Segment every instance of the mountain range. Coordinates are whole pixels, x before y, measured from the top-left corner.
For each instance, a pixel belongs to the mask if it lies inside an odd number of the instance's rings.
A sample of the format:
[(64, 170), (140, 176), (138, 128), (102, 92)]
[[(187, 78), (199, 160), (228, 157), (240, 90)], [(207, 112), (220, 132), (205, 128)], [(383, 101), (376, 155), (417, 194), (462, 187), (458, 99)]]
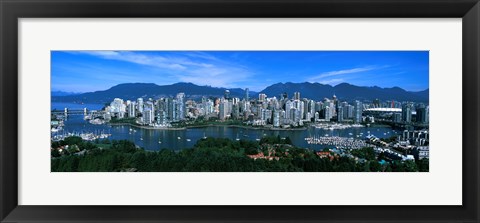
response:
[[(428, 89), (416, 92), (408, 91), (398, 87), (389, 88), (357, 86), (345, 83), (334, 86), (317, 83), (311, 83), (307, 82), (301, 83), (294, 83), (289, 82), (274, 84), (259, 92), (250, 91), (249, 95), (251, 99), (257, 97), (259, 93), (263, 93), (270, 97), (276, 96), (278, 99), (282, 93), (287, 93), (290, 99), (294, 92), (300, 92), (302, 98), (307, 98), (319, 101), (336, 95), (339, 100), (353, 101), (354, 100), (372, 100), (376, 99), (385, 100), (428, 102), (429, 97), (429, 93)], [(70, 95), (56, 95), (52, 94), (52, 102), (101, 103), (109, 103), (115, 98), (121, 98), (125, 100), (135, 100), (140, 97), (145, 98), (173, 97), (180, 92), (184, 92), (187, 98), (199, 99), (203, 96), (215, 97), (219, 97), (223, 96), (226, 90), (230, 90), (230, 96), (235, 97), (244, 98), (246, 93), (244, 89), (238, 88), (222, 88), (207, 86), (201, 86), (190, 83), (179, 82), (174, 84), (161, 86), (151, 83), (128, 83), (116, 85), (106, 90)]]
[(325, 98), (331, 98), (334, 94), (338, 99), (347, 101), (360, 100), (372, 100), (376, 99), (383, 100), (411, 101), (426, 102), (429, 100), (429, 90), (427, 89), (423, 91), (415, 92), (407, 91), (399, 87), (385, 88), (377, 87), (379, 86), (367, 87), (357, 86), (346, 83), (342, 83), (335, 86), (328, 85), (317, 83), (311, 83), (307, 82), (301, 83), (294, 83), (288, 82), (286, 83), (279, 83), (269, 86), (260, 92), (269, 95), (279, 95), (284, 92), (288, 93), (288, 97), (292, 97), (294, 92), (300, 92), (300, 96), (303, 98), (308, 98), (316, 100), (321, 100)]

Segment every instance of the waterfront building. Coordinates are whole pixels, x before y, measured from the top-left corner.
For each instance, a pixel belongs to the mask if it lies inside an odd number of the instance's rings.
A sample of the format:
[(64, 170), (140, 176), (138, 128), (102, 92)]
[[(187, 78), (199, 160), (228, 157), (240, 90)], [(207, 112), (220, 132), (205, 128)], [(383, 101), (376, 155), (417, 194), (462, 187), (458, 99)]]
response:
[(263, 109), (262, 107), (261, 112), (260, 120), (261, 118), (261, 120), (266, 122), (270, 122), (272, 115), (272, 114), (271, 110), (267, 109)]
[(157, 112), (157, 118), (156, 123), (160, 125), (165, 125), (167, 123), (166, 116), (166, 112), (162, 110), (161, 110)]
[(299, 110), (294, 108), (293, 115), (294, 115), (293, 117), (293, 121), (295, 125), (299, 123), (300, 122), (302, 118), (301, 115), (302, 117), (302, 112)]
[(233, 104), (232, 107), (232, 114), (233, 118), (238, 119), (240, 118), (240, 108), (239, 103), (235, 103), (237, 104)]
[(124, 118), (124, 115), (126, 111), (126, 107), (123, 100), (119, 98), (115, 98), (110, 104), (110, 113), (114, 116), (118, 118)]
[(274, 110), (273, 115), (273, 126), (275, 127), (279, 127), (280, 125), (280, 112), (278, 110)]
[(212, 102), (209, 98), (205, 103), (205, 107), (204, 105), (205, 111), (205, 115), (208, 115), (214, 112), (214, 105), (213, 100)]
[(143, 124), (144, 124), (148, 125), (153, 123), (154, 121), (154, 111), (150, 109), (152, 108), (150, 107), (146, 108), (144, 108), (143, 115)]
[(186, 107), (184, 102), (185, 98), (185, 93), (178, 93), (176, 97), (177, 103), (177, 107), (176, 107), (178, 112), (177, 115), (177, 120), (184, 120), (186, 116)]
[(353, 119), (354, 115), (354, 106), (352, 105), (348, 105), (347, 110), (347, 119)]
[(291, 100), (287, 100), (289, 101), (286, 101), (285, 108), (285, 114), (284, 118), (289, 119), (291, 119), (291, 110), (294, 106), (293, 107), (293, 102)]
[(172, 98), (167, 98), (166, 104), (167, 106), (167, 111), (166, 109), (167, 116), (167, 120), (172, 121), (179, 121), (175, 119), (176, 115), (177, 108), (176, 110), (177, 102)]
[(224, 120), (228, 118), (230, 115), (229, 110), (228, 112), (228, 108), (229, 104), (228, 101), (223, 100), (223, 101), (220, 102), (219, 107), (219, 118), (220, 120)]
[(144, 109), (142, 114), (143, 116), (143, 123), (148, 125), (154, 123), (155, 113), (154, 105), (152, 101), (147, 101), (144, 105)]
[(302, 119), (308, 119), (308, 117), (307, 116), (310, 111), (309, 106), (309, 100), (305, 98), (305, 99), (302, 100), (303, 105), (302, 112), (303, 113), (302, 116), (303, 116)]
[(354, 109), (354, 123), (358, 123), (362, 122), (362, 118), (363, 106), (361, 102), (357, 100), (356, 102), (355, 100)]
[(130, 102), (127, 107), (128, 113), (128, 117), (131, 118), (137, 117), (136, 116), (136, 103), (134, 102)]
[(330, 121), (331, 117), (331, 110), (329, 106), (326, 106), (324, 110), (324, 113), (325, 121)]
[(314, 115), (316, 110), (315, 111), (316, 104), (314, 100), (309, 100), (308, 106), (308, 110), (309, 112), (312, 116)]
[(342, 122), (344, 121), (343, 118), (344, 118), (343, 107), (340, 105), (338, 108), (337, 116), (337, 120), (338, 122)]
[(144, 112), (143, 111), (144, 102), (143, 104), (143, 98), (138, 98), (137, 101), (137, 111), (140, 113)]

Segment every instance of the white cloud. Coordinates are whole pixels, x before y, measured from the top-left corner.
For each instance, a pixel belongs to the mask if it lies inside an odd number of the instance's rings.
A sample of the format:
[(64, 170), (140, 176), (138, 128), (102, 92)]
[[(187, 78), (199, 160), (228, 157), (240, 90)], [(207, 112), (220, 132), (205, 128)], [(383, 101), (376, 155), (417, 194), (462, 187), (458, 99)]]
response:
[(319, 82), (325, 81), (324, 79), (328, 77), (336, 76), (341, 75), (358, 73), (375, 70), (383, 68), (384, 67), (374, 66), (364, 66), (366, 67), (361, 67), (349, 69), (340, 70), (325, 72), (315, 76), (309, 78), (309, 81), (312, 82)]
[[(86, 54), (105, 59), (123, 61), (140, 65), (144, 65), (158, 69), (163, 74), (167, 74), (170, 76), (169, 80), (175, 82), (190, 82), (199, 85), (208, 85), (218, 87), (249, 87), (247, 86), (237, 86), (238, 82), (247, 81), (251, 77), (253, 73), (241, 65), (232, 63), (228, 61), (224, 61), (207, 53), (201, 52), (193, 52), (179, 53), (174, 56), (170, 56), (167, 52), (163, 55), (142, 52), (120, 51), (76, 51), (70, 53), (77, 53)], [(158, 83), (161, 84), (172, 84), (170, 83)], [(162, 81), (165, 81), (164, 76)], [(157, 80), (151, 80), (154, 82)]]

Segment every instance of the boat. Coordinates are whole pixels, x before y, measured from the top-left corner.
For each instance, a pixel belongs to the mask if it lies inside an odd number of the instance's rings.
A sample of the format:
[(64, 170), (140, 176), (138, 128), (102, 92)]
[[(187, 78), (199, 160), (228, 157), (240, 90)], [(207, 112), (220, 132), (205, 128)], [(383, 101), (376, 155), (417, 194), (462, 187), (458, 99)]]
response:
[(143, 141), (143, 138), (142, 137), (139, 139)]
[(182, 137), (177, 137), (178, 140), (182, 139), (180, 138)]
[(186, 139), (186, 141), (190, 142), (192, 140), (190, 139)]

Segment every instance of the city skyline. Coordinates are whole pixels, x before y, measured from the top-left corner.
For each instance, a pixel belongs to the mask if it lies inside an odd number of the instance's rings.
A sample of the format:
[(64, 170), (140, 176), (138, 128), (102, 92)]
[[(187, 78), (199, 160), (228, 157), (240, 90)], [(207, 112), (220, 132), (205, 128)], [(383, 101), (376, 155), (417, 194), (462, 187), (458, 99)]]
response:
[(201, 51), (197, 52), (189, 51), (51, 51), (52, 70), (51, 91), (79, 92), (89, 92), (107, 89), (118, 84), (127, 83), (154, 83), (158, 85), (166, 85), (181, 82), (188, 82), (203, 86), (234, 88), (248, 88), (253, 91), (259, 91), (272, 84), (290, 82), (298, 83), (305, 82), (328, 84), (334, 86), (341, 83), (347, 83), (359, 86), (399, 87), (409, 91), (421, 91), (428, 88), (428, 51), (274, 51)]

